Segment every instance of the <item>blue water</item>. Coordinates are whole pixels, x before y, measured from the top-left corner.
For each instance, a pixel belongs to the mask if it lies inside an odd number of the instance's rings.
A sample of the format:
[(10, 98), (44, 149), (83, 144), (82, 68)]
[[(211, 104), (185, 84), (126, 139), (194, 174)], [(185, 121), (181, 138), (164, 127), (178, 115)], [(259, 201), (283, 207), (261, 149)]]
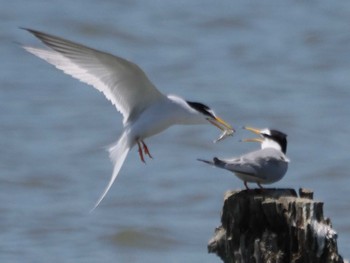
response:
[[(325, 202), (324, 214), (331, 219), (338, 236), (339, 251), (344, 257), (349, 258), (350, 232), (349, 172), (350, 94), (350, 1), (227, 1), (149, 0), (59, 1), (53, 2), (34, 0), (27, 3), (16, 0), (3, 2), (0, 11), (0, 148), (0, 213), (0, 262), (222, 262), (215, 255), (207, 254), (207, 244), (220, 220), (224, 191), (243, 187), (242, 182), (224, 170), (212, 169), (194, 160), (199, 157), (209, 158), (215, 155), (225, 157), (237, 155), (253, 150), (258, 145), (239, 143), (241, 138), (251, 135), (238, 127), (245, 125), (277, 128), (289, 134), (288, 156), (292, 161), (286, 177), (273, 186), (295, 188), (304, 187), (314, 189), (315, 199)], [(98, 209), (92, 214), (88, 213), (109, 180), (113, 168), (103, 147), (115, 141), (122, 131), (121, 117), (102, 94), (60, 72), (44, 62), (23, 51), (17, 43), (40, 45), (36, 39), (17, 27), (21, 26), (38, 29), (120, 55), (139, 64), (163, 93), (175, 93), (188, 99), (201, 101), (213, 107), (218, 115), (238, 128), (236, 136), (217, 144), (211, 143), (220, 133), (211, 126), (175, 127), (147, 141), (154, 159), (142, 164), (135, 149), (130, 154), (115, 184)]]

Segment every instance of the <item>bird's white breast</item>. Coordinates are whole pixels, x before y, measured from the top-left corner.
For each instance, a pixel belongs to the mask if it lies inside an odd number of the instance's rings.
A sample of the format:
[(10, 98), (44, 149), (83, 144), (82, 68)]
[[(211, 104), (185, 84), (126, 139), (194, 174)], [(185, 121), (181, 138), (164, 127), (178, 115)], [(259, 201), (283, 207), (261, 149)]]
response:
[(131, 136), (129, 137), (136, 139), (143, 139), (157, 134), (168, 128), (173, 125), (180, 124), (199, 124), (206, 123), (205, 118), (190, 108), (186, 105), (173, 99), (169, 99), (165, 97), (163, 100), (160, 100), (150, 106), (143, 111), (138, 118), (137, 118), (131, 123), (127, 125)]

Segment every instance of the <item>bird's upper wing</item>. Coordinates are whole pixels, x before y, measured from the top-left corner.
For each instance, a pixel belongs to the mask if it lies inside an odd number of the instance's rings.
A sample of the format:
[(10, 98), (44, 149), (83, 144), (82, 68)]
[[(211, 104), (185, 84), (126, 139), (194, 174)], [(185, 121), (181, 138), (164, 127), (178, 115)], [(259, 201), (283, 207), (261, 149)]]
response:
[(251, 160), (247, 159), (240, 157), (242, 158), (233, 159), (225, 161), (224, 160), (222, 161), (226, 163), (221, 167), (234, 172), (244, 174), (251, 176), (256, 176), (258, 173), (258, 166), (256, 162), (252, 162)]
[(124, 118), (124, 124), (142, 112), (149, 105), (156, 101), (165, 97), (162, 93), (157, 90), (140, 67), (133, 63), (122, 58), (112, 55), (108, 53), (99, 51), (71, 41), (34, 30), (25, 29), (33, 34), (52, 50), (24, 46), (24, 49), (53, 65), (64, 72), (81, 81), (91, 85), (104, 94), (122, 114)]
[(288, 162), (289, 160), (285, 157), (283, 153), (272, 148), (263, 149), (248, 153), (237, 158), (222, 160), (225, 164), (224, 168), (234, 172), (245, 174), (255, 177), (262, 177), (261, 173), (262, 169), (265, 170), (268, 166), (273, 165), (277, 165), (280, 161)]

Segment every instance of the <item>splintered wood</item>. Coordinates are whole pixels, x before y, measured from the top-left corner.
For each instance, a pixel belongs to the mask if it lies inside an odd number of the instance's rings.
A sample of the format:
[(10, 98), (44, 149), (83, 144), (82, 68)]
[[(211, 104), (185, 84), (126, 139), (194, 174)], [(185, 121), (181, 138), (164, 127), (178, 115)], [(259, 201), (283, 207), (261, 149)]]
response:
[(332, 228), (330, 220), (323, 217), (323, 203), (312, 200), (313, 191), (300, 189), (300, 198), (293, 189), (254, 189), (226, 193), (221, 220), (222, 225), (216, 229), (214, 236), (209, 242), (208, 247), (209, 253), (216, 253), (225, 263), (238, 262), (271, 262), (275, 263), (284, 262), (304, 263), (308, 262), (323, 263), (337, 263), (344, 262), (337, 249), (337, 233)]

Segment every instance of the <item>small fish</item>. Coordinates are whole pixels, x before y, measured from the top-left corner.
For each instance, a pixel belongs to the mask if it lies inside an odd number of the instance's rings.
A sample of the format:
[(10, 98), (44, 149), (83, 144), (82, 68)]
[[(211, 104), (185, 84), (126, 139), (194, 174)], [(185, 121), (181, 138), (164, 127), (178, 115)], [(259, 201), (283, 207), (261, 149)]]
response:
[(234, 130), (229, 130), (225, 129), (221, 135), (215, 140), (214, 139), (214, 143), (216, 143), (224, 139), (229, 136), (233, 136)]

